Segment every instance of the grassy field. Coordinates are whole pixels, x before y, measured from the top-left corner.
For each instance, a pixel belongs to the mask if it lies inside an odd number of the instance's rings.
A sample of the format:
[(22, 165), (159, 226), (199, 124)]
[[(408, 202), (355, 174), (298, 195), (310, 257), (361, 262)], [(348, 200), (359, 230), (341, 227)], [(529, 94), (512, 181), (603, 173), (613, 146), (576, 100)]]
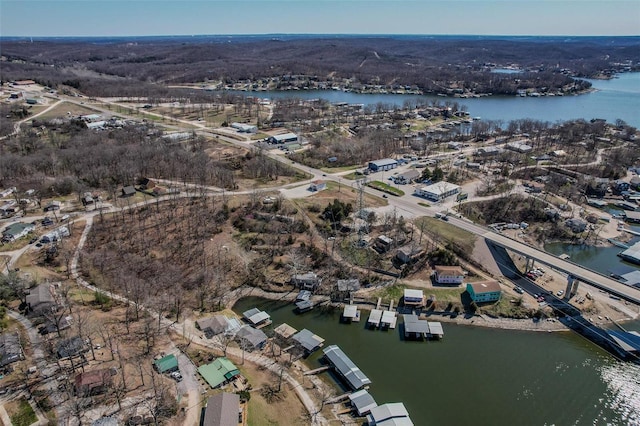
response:
[(96, 113), (96, 111), (87, 107), (86, 107), (72, 103), (64, 102), (54, 108), (38, 117), (37, 119), (42, 120), (48, 120), (56, 118), (72, 116), (85, 115)]
[(415, 223), (418, 228), (428, 230), (428, 232), (437, 236), (442, 240), (451, 242), (460, 247), (467, 253), (471, 253), (473, 250), (476, 238), (473, 234), (435, 218), (429, 217), (422, 217), (416, 219)]
[(385, 183), (380, 181), (372, 181), (367, 184), (368, 186), (392, 195), (399, 196), (403, 196), (405, 193), (401, 190)]
[(36, 422), (38, 419), (34, 411), (29, 403), (25, 398), (22, 398), (17, 401), (13, 401), (6, 404), (5, 407), (10, 417), (12, 426), (28, 426)]

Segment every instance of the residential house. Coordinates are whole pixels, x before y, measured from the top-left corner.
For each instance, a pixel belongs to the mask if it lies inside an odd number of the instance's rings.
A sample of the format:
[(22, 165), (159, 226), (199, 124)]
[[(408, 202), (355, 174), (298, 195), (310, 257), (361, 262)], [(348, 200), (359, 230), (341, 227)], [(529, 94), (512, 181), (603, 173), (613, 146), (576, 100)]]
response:
[(581, 219), (577, 218), (570, 218), (565, 221), (565, 225), (571, 229), (574, 233), (580, 233), (585, 231), (587, 226), (587, 222)]
[(101, 369), (81, 373), (76, 376), (74, 382), (74, 388), (75, 392), (78, 397), (86, 397), (101, 394), (106, 392), (113, 382), (112, 377), (114, 371), (110, 369)]
[(527, 153), (531, 151), (533, 149), (532, 146), (522, 142), (516, 142), (518, 141), (514, 142), (510, 142), (506, 144), (506, 149), (521, 153)]
[(178, 360), (176, 356), (172, 354), (170, 354), (154, 361), (154, 367), (158, 373), (162, 374), (169, 372), (177, 371), (179, 368)]
[(413, 245), (405, 245), (397, 250), (396, 254), (396, 258), (401, 262), (405, 264), (415, 261), (423, 252), (423, 248)]
[(423, 290), (413, 289), (404, 289), (403, 302), (405, 306), (424, 306), (425, 300)]
[(480, 157), (486, 158), (487, 157), (493, 157), (498, 155), (502, 153), (503, 151), (502, 149), (495, 147), (492, 146), (488, 147), (482, 147), (476, 150), (474, 154), (475, 156)]
[(376, 239), (373, 246), (378, 252), (383, 253), (384, 253), (390, 250), (393, 244), (393, 239), (390, 238), (385, 235), (381, 235), (376, 238)]
[(370, 412), (367, 416), (367, 421), (369, 426), (385, 426), (389, 425), (400, 426), (413, 426), (413, 424), (409, 417), (409, 414), (403, 403), (388, 403), (371, 408)]
[(54, 200), (50, 202), (44, 207), (44, 211), (46, 212), (60, 210), (62, 205), (62, 202), (60, 201)]
[(10, 364), (24, 359), (24, 355), (21, 343), (20, 342), (20, 337), (18, 333), (11, 333), (7, 332), (0, 335), (0, 367), (4, 367)]
[(139, 182), (140, 189), (144, 190), (148, 190), (153, 189), (156, 185), (156, 183), (152, 180), (148, 178), (141, 178)]
[(14, 200), (10, 200), (0, 206), (0, 217), (8, 217), (13, 215), (19, 208), (16, 201)]
[(122, 188), (122, 196), (125, 197), (130, 197), (135, 195), (136, 191), (135, 187), (130, 185), (131, 186), (126, 186)]
[(224, 357), (222, 357), (215, 359), (212, 363), (198, 367), (198, 372), (210, 386), (214, 389), (232, 381), (237, 377), (241, 375), (240, 371), (238, 369), (231, 361)]
[(302, 274), (296, 274), (292, 276), (291, 281), (292, 284), (306, 290), (314, 291), (318, 287), (319, 287), (321, 283), (321, 279), (313, 272)]
[(336, 286), (338, 291), (341, 292), (354, 292), (359, 290), (361, 285), (359, 279), (340, 279), (342, 280), (337, 280)]
[(624, 191), (629, 191), (630, 187), (630, 183), (620, 179), (619, 180), (615, 180), (612, 184), (612, 192), (616, 195), (621, 195)]
[(45, 313), (49, 313), (56, 310), (58, 306), (55, 300), (52, 286), (48, 283), (43, 283), (29, 290), (29, 294), (26, 295), (26, 311), (33, 316), (39, 316)]
[(245, 325), (238, 330), (235, 336), (236, 339), (241, 346), (244, 346), (245, 349), (250, 351), (262, 349), (265, 345), (267, 341), (267, 337), (265, 333), (261, 330), (252, 327), (248, 325)]
[(326, 189), (326, 181), (322, 180), (316, 180), (312, 182), (311, 183), (309, 189), (310, 191), (315, 192), (320, 191)]
[(498, 282), (491, 280), (483, 281), (471, 283), (467, 283), (466, 289), (470, 296), (472, 301), (478, 303), (491, 302), (498, 301), (501, 296), (501, 288)]
[(86, 206), (92, 204), (93, 204), (97, 201), (96, 200), (91, 192), (85, 192), (83, 195), (82, 200), (81, 200), (83, 205)]
[(438, 284), (453, 284), (458, 285), (463, 283), (464, 279), (464, 272), (461, 267), (457, 266), (444, 266), (436, 265), (434, 269), (435, 269), (435, 282)]
[(240, 395), (233, 393), (224, 392), (208, 398), (207, 403), (200, 426), (238, 426), (239, 423), (242, 423), (242, 410), (240, 404)]
[(9, 242), (14, 241), (27, 235), (27, 234), (35, 229), (35, 225), (28, 223), (16, 222), (6, 227), (2, 232), (2, 242)]
[(228, 326), (228, 321), (226, 316), (222, 315), (214, 315), (213, 317), (209, 317), (200, 319), (196, 321), (196, 325), (204, 334), (208, 339), (214, 336), (225, 332)]
[(79, 336), (78, 336), (60, 341), (56, 347), (56, 351), (57, 357), (61, 359), (68, 358), (80, 355), (88, 351), (89, 350), (86, 345), (86, 342)]

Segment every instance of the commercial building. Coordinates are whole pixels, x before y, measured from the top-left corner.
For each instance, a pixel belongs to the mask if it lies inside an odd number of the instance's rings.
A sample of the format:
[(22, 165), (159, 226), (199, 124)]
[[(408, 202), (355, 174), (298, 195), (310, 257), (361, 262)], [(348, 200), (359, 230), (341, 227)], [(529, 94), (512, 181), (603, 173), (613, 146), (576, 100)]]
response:
[(431, 201), (438, 202), (443, 200), (450, 196), (454, 195), (460, 192), (460, 186), (447, 182), (444, 181), (415, 189), (415, 195), (423, 197)]
[(393, 177), (393, 179), (395, 183), (401, 185), (413, 183), (415, 181), (419, 178), (420, 178), (421, 174), (418, 170), (409, 170), (405, 172), (397, 175)]
[(234, 123), (231, 124), (231, 127), (237, 130), (238, 132), (243, 133), (256, 133), (257, 131), (257, 126), (248, 124), (234, 122)]
[(284, 134), (276, 135), (269, 137), (268, 142), (272, 144), (281, 144), (291, 142), (297, 142), (298, 140), (298, 135), (294, 133), (286, 133)]
[(371, 172), (376, 172), (389, 170), (394, 169), (399, 166), (397, 160), (386, 158), (388, 159), (384, 159), (373, 161), (368, 163), (368, 167)]
[(466, 289), (470, 296), (473, 301), (477, 303), (491, 302), (498, 301), (501, 296), (501, 289), (499, 284), (497, 281), (490, 280), (484, 281), (471, 283), (467, 283)]

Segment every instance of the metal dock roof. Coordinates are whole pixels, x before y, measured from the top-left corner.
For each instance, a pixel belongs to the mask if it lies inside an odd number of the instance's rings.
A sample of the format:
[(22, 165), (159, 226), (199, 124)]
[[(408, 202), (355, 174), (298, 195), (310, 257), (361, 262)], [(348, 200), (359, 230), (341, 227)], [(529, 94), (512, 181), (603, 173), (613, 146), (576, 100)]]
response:
[(351, 388), (355, 390), (358, 390), (371, 383), (371, 380), (355, 365), (337, 345), (332, 345), (322, 350), (328, 361), (332, 364), (339, 374), (343, 376)]

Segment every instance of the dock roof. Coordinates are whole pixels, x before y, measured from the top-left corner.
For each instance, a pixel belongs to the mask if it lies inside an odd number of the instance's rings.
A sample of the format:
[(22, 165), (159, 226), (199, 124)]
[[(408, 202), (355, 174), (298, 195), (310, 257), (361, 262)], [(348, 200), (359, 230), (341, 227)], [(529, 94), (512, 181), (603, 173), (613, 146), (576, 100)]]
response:
[(405, 329), (405, 332), (410, 333), (429, 333), (429, 325), (427, 321), (420, 320), (417, 315), (413, 314), (404, 314), (403, 317)]
[(355, 390), (359, 389), (371, 383), (371, 381), (346, 355), (337, 345), (331, 345), (323, 350), (324, 355), (335, 368), (345, 379), (351, 388)]
[(243, 312), (243, 317), (248, 321), (253, 324), (258, 324), (262, 322), (270, 319), (270, 315), (267, 313), (258, 309), (259, 308), (254, 308)]
[(443, 328), (441, 323), (439, 322), (428, 322), (428, 323), (430, 334), (435, 335), (443, 336), (444, 334)]
[(368, 323), (379, 324), (383, 314), (383, 311), (378, 309), (372, 309), (369, 316)]
[(409, 414), (405, 407), (403, 403), (388, 403), (372, 408), (368, 417), (373, 421), (368, 423), (377, 425), (382, 424), (381, 422), (392, 419), (409, 418)]
[(367, 390), (363, 389), (349, 395), (349, 399), (351, 403), (356, 410), (358, 415), (362, 416), (366, 414), (373, 408), (377, 406), (377, 404), (373, 397), (369, 394)]
[(343, 313), (343, 317), (348, 318), (355, 318), (357, 315), (357, 305), (345, 305)]
[(290, 338), (292, 336), (297, 333), (297, 330), (293, 327), (285, 323), (284, 323), (280, 325), (276, 327), (275, 326), (274, 332), (283, 338), (286, 339)]
[(392, 311), (384, 311), (382, 314), (381, 322), (386, 324), (390, 324), (396, 321), (396, 312)]
[(292, 337), (292, 339), (300, 344), (306, 351), (312, 352), (320, 348), (323, 344), (325, 340), (322, 338), (316, 335), (307, 329), (303, 329)]

